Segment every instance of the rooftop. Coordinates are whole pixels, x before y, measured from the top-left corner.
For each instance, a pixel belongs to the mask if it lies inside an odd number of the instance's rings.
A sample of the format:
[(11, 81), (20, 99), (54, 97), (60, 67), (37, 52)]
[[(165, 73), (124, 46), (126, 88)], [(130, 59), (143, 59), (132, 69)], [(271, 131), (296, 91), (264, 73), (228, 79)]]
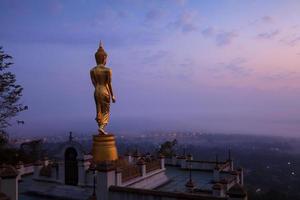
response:
[[(186, 191), (185, 185), (186, 183), (189, 179), (189, 171), (187, 170), (183, 170), (178, 167), (168, 166), (166, 172), (166, 174), (170, 180), (169, 182), (155, 189), (159, 191), (178, 192), (182, 192)], [(212, 172), (208, 171), (192, 170), (192, 179), (195, 184), (196, 189), (206, 190), (210, 190), (212, 187), (213, 183), (211, 182), (213, 177), (213, 176)], [(231, 176), (230, 174), (220, 173), (220, 179), (232, 177)]]

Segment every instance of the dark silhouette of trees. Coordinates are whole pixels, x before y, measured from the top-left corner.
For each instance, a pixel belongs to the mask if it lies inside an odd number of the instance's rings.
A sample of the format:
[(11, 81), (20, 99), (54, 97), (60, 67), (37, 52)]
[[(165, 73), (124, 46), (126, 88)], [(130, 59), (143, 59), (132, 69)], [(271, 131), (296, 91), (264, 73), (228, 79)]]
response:
[(174, 153), (175, 155), (175, 147), (177, 144), (177, 140), (175, 139), (172, 141), (167, 141), (162, 144), (161, 144), (160, 148), (158, 152), (163, 155), (167, 157), (171, 157)]
[(16, 75), (11, 72), (7, 70), (13, 65), (12, 61), (12, 57), (4, 52), (0, 46), (0, 147), (7, 143), (8, 135), (5, 129), (9, 126), (12, 126), (9, 122), (11, 118), (15, 117), (18, 113), (27, 109), (28, 107), (19, 102), (20, 98), (21, 98), (23, 89), (20, 85), (16, 84)]

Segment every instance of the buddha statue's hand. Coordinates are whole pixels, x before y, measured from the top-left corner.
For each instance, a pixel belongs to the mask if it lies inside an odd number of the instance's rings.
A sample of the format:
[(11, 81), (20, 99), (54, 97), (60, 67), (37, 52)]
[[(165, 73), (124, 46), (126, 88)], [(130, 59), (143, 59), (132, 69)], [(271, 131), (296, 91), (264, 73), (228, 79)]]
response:
[(115, 103), (116, 101), (116, 100), (115, 96), (112, 96), (112, 102)]

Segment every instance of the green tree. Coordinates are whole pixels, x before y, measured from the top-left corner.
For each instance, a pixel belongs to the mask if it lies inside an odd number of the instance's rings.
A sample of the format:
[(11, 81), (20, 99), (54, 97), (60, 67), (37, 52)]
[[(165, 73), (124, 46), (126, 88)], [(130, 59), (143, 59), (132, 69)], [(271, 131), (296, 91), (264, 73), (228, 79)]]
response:
[(0, 147), (7, 143), (8, 135), (6, 131), (6, 128), (11, 125), (9, 122), (11, 118), (15, 117), (18, 113), (27, 109), (28, 107), (19, 102), (20, 98), (21, 98), (23, 89), (20, 85), (16, 84), (16, 75), (11, 72), (7, 70), (13, 65), (12, 61), (12, 57), (4, 52), (0, 46)]
[(175, 139), (172, 141), (167, 141), (160, 145), (160, 148), (158, 152), (162, 154), (167, 157), (171, 157), (175, 152), (175, 147), (177, 144), (177, 140)]

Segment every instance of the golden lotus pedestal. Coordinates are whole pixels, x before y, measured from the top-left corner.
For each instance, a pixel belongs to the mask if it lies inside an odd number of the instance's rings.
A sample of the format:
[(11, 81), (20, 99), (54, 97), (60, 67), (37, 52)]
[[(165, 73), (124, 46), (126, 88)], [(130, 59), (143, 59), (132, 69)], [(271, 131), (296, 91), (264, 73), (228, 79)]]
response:
[(97, 135), (93, 135), (93, 142), (92, 151), (93, 159), (95, 163), (100, 163), (104, 161), (113, 161), (118, 159), (118, 155), (116, 146), (115, 139), (114, 135), (110, 134), (99, 134)]

